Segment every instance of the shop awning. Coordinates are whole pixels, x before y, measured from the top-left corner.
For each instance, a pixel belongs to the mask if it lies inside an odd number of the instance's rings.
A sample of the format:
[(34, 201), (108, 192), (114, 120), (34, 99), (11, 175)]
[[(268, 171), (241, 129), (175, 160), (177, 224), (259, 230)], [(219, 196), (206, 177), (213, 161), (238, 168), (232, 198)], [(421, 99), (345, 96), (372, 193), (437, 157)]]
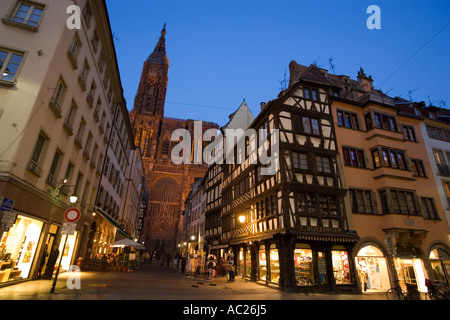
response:
[(133, 237), (126, 232), (120, 225), (111, 218), (99, 208), (97, 207), (95, 207), (95, 212), (99, 214), (102, 217), (108, 222), (112, 225), (125, 237), (131, 240), (133, 240)]
[(331, 236), (308, 235), (299, 235), (298, 234), (297, 239), (301, 240), (318, 241), (322, 241), (338, 243), (347, 242), (357, 242), (359, 238), (358, 237), (350, 236), (344, 236), (346, 235), (339, 236), (335, 235)]

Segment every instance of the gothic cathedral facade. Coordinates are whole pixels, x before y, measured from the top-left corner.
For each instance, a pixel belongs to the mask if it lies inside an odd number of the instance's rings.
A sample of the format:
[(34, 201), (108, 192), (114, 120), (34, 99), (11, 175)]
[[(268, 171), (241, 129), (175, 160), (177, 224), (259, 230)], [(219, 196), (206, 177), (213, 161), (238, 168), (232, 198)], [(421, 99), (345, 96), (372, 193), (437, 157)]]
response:
[[(181, 128), (186, 128), (194, 137), (194, 120), (183, 120), (164, 117), (164, 109), (168, 78), (169, 61), (166, 52), (165, 38), (166, 32), (166, 26), (164, 26), (157, 44), (153, 52), (144, 63), (141, 79), (135, 98), (133, 110), (129, 112), (130, 121), (132, 126), (136, 145), (141, 149), (146, 177), (146, 187), (149, 193), (148, 209), (145, 221), (142, 239), (149, 251), (155, 250), (160, 253), (169, 252), (174, 252), (181, 240), (183, 212), (185, 200), (189, 194), (191, 186), (196, 177), (203, 177), (207, 169), (207, 164), (188, 164), (174, 165), (171, 160), (171, 150), (178, 143), (171, 141), (172, 131)], [(213, 128), (218, 129), (219, 125), (209, 122), (202, 122), (202, 131)]]

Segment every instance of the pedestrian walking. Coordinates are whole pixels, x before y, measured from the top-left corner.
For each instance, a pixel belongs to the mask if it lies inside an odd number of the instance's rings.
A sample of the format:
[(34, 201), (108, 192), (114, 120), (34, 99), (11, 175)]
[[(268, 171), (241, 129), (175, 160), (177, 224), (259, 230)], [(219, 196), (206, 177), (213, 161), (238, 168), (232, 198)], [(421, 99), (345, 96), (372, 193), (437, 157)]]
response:
[(53, 274), (54, 270), (54, 267), (57, 261), (59, 255), (59, 251), (56, 245), (53, 246), (53, 250), (50, 254), (46, 265), (45, 278), (48, 279), (52, 279)]

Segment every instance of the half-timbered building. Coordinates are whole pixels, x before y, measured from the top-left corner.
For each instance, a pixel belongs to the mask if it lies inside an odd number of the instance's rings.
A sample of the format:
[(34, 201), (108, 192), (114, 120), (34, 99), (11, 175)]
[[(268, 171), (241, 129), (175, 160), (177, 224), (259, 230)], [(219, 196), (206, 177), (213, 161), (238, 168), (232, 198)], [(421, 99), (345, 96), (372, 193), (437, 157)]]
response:
[[(242, 139), (249, 139), (244, 143), (245, 159), (242, 163), (224, 164), (222, 168), (222, 221), (221, 244), (228, 244), (234, 252), (238, 273), (251, 280), (278, 285), (280, 289), (291, 291), (317, 291), (356, 292), (354, 258), (350, 255), (358, 237), (352, 228), (344, 207), (345, 190), (342, 185), (339, 160), (331, 107), (330, 96), (335, 88), (315, 65), (310, 65), (288, 89), (280, 93), (278, 98), (261, 106), (262, 110), (249, 127), (259, 133), (263, 131), (266, 135), (258, 134), (258, 162), (253, 157), (251, 135), (244, 135)], [(269, 175), (263, 175), (267, 165), (262, 164), (261, 159), (265, 152), (277, 161), (277, 170)], [(241, 151), (238, 143), (234, 150), (237, 160)]]

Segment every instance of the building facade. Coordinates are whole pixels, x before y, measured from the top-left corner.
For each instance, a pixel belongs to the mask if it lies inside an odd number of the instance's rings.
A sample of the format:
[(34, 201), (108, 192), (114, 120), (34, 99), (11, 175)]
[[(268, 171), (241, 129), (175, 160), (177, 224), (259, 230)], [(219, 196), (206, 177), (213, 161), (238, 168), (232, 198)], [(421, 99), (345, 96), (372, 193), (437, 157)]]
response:
[[(373, 79), (361, 69), (356, 80), (351, 79), (347, 76), (337, 76), (329, 74), (325, 70), (319, 69), (325, 79), (334, 85), (332, 96), (332, 113), (336, 128), (337, 148), (342, 168), (343, 185), (348, 191), (345, 201), (346, 209), (352, 217), (353, 227), (360, 237), (352, 252), (357, 270), (358, 285), (362, 292), (386, 292), (398, 279), (405, 292), (408, 285), (416, 286), (420, 292), (426, 292), (425, 278), (435, 278), (434, 266), (430, 263), (430, 258), (438, 248), (448, 253), (448, 226), (440, 197), (436, 180), (427, 148), (432, 148), (424, 137), (424, 116), (414, 108), (388, 96), (373, 88)], [(307, 71), (308, 67), (292, 62), (290, 66), (291, 70), (291, 82)]]
[(206, 250), (205, 231), (205, 219), (206, 199), (206, 195), (204, 187), (204, 178), (196, 178), (192, 186), (191, 191), (186, 201), (183, 217), (183, 234), (182, 241), (180, 242), (183, 252), (186, 247), (186, 252), (200, 255), (203, 260), (203, 263), (199, 264), (204, 267), (205, 248)]
[(166, 30), (165, 25), (153, 52), (144, 63), (140, 82), (135, 99), (133, 110), (129, 114), (135, 140), (135, 145), (141, 149), (147, 190), (149, 194), (148, 209), (144, 224), (144, 230), (141, 239), (149, 251), (168, 252), (176, 251), (180, 242), (182, 233), (182, 212), (192, 184), (196, 177), (203, 177), (207, 169), (207, 165), (203, 164), (201, 148), (206, 146), (203, 141), (192, 141), (192, 148), (195, 143), (199, 143), (200, 148), (191, 149), (191, 163), (174, 164), (171, 159), (172, 148), (178, 143), (171, 140), (172, 134), (176, 129), (185, 129), (189, 132), (191, 137), (202, 137), (205, 131), (212, 128), (218, 129), (218, 125), (210, 122), (202, 122), (200, 132), (194, 132), (196, 127), (194, 120), (183, 120), (164, 117), (165, 98), (167, 89), (169, 61), (166, 54), (165, 36)]
[[(351, 225), (351, 218), (346, 213), (344, 203), (346, 191), (341, 180), (337, 143), (332, 113), (330, 92), (333, 87), (321, 74), (317, 67), (311, 66), (304, 74), (275, 100), (262, 105), (262, 110), (249, 127), (265, 134), (267, 140), (258, 139), (258, 157), (264, 150), (279, 160), (279, 170), (269, 175), (264, 175), (265, 166), (259, 160), (255, 163), (250, 160), (253, 153), (248, 146), (245, 150), (245, 160), (243, 164), (223, 165), (222, 200), (222, 224), (221, 243), (229, 245), (236, 259), (238, 274), (260, 283), (277, 285), (280, 289), (290, 291), (317, 291), (356, 292), (356, 272), (352, 252), (358, 238)], [(277, 134), (279, 138), (279, 148), (275, 148)], [(236, 156), (241, 152), (235, 149)], [(251, 145), (251, 140), (246, 145)]]
[[(12, 206), (2, 211), (2, 234), (0, 242), (0, 259), (2, 263), (1, 282), (19, 279), (32, 279), (37, 276), (41, 260), (45, 258), (44, 250), (50, 252), (55, 245), (63, 257), (61, 268), (66, 270), (80, 257), (89, 255), (92, 243), (88, 237), (98, 231), (92, 225), (97, 193), (111, 131), (113, 127), (114, 111), (124, 100), (105, 1), (79, 1), (82, 15), (80, 29), (69, 29), (66, 24), (68, 18), (67, 9), (73, 1), (18, 1), (12, 0), (3, 2), (0, 11), (0, 64), (1, 68), (0, 91), (1, 108), (0, 117), (0, 195)], [(61, 235), (65, 212), (70, 206), (81, 210), (81, 218), (77, 222), (73, 235)], [(76, 204), (69, 203), (69, 197), (77, 195)]]

